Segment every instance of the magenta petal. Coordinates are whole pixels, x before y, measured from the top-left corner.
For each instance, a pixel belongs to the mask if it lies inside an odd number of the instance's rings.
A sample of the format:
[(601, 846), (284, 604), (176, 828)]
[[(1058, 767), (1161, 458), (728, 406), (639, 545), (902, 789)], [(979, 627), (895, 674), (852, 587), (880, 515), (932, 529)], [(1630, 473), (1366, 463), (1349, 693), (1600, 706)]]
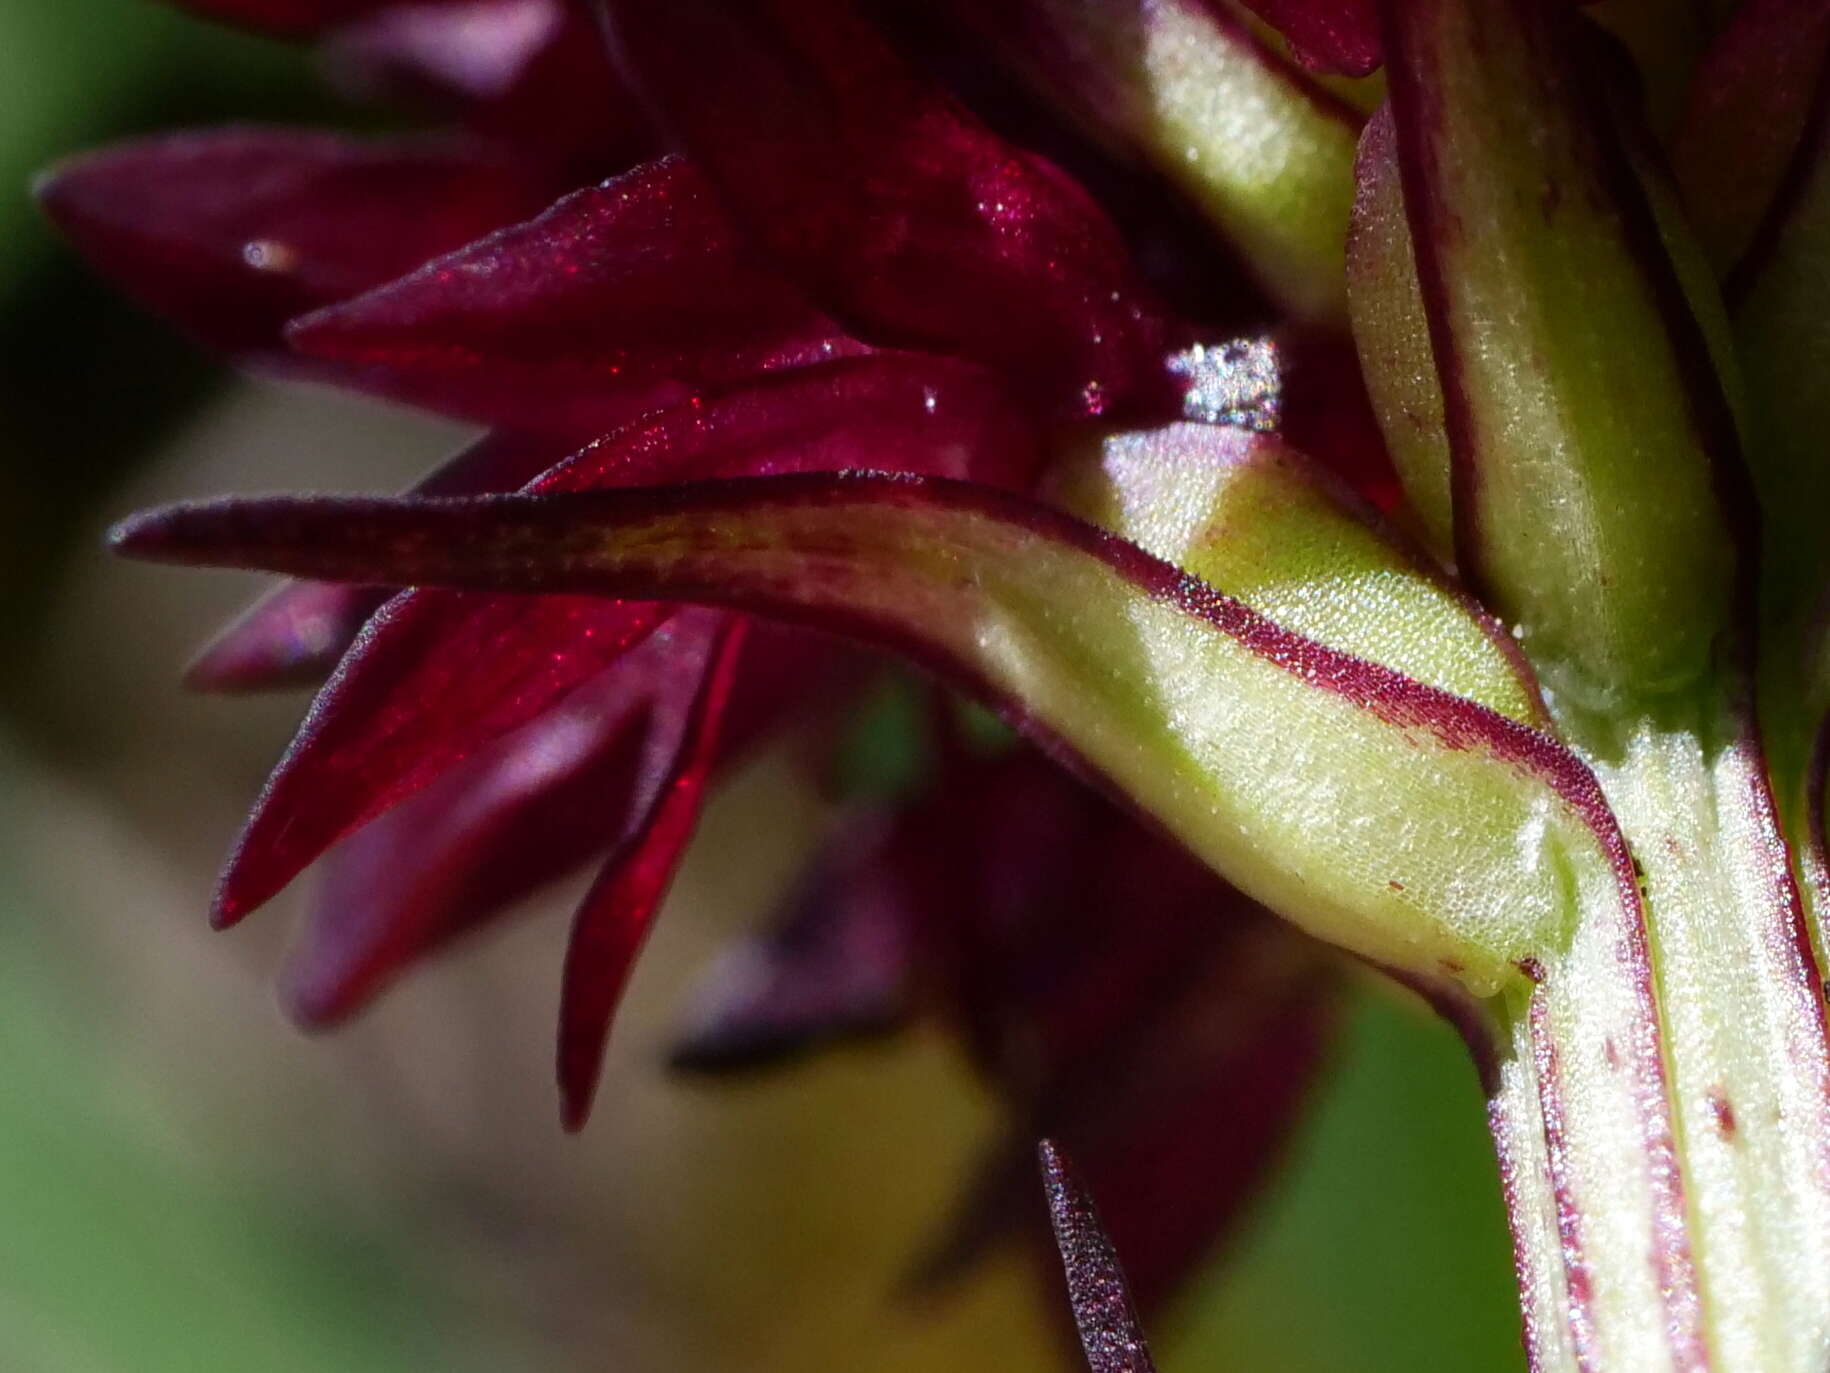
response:
[(1069, 1301), (1091, 1373), (1154, 1373), (1154, 1367), (1115, 1249), (1102, 1227), (1092, 1198), (1063, 1153), (1052, 1141), (1043, 1140), (1038, 1148), (1050, 1218), (1067, 1282)]
[[(220, 692), (252, 691), (320, 684), (353, 642), (362, 626), (391, 596), (383, 589), (304, 582), (285, 584), (256, 603), (203, 648), (184, 674), (187, 685), (196, 690)], [(574, 445), (498, 432), (467, 446), (411, 489), (423, 495), (456, 495), (514, 489), (547, 468)]]
[(567, 197), (528, 223), (515, 225), (362, 297), (299, 320), (289, 332), (293, 347), (310, 357), (381, 370), (377, 390), (482, 421), (545, 429), (604, 431), (706, 388), (728, 387), (759, 373), (814, 364), (868, 351), (742, 250), (700, 178), (682, 160), (666, 159)]
[(1798, 179), (1811, 155), (1805, 133), (1830, 79), (1830, 6), (1793, 0), (1745, 0), (1704, 55), (1687, 93), (1685, 109), (1672, 136), (1671, 163), (1696, 234), (1720, 271), (1735, 269), (1727, 284), (1731, 300), (1760, 267)]
[[(644, 745), (634, 818), (578, 910), (567, 951), (562, 991), (557, 1067), (565, 1129), (578, 1131), (588, 1119), (611, 1022), (631, 969), (697, 823), (705, 788), (717, 755), (719, 722), (734, 683), (742, 638), (742, 622), (716, 616), (705, 625), (702, 656), (682, 654), (675, 668), (682, 678), (679, 689), (659, 696)], [(685, 681), (697, 679), (698, 689), (684, 701)]]
[(604, 817), (616, 814), (635, 772), (640, 714), (649, 701), (626, 677), (640, 651), (629, 662), (573, 697), (356, 832), (329, 851), (299, 947), (286, 968), (285, 999), (294, 1018), (315, 1027), (335, 1022), (363, 1007), (403, 968), (601, 852), (612, 840)]
[[(1229, 1230), (1297, 1120), (1328, 1036), (1334, 979), (1325, 958), (1178, 848), (1031, 751), (954, 765), (934, 794), (904, 818), (904, 842), (915, 840), (917, 860), (904, 859), (907, 875), (928, 874), (914, 919), (935, 999), (957, 1023), (977, 1066), (1011, 1104), (1022, 1135), (1048, 1133), (1071, 1147), (1105, 1198), (1108, 1225), (1127, 1251), (1137, 1297), (1147, 1312), (1167, 1301)], [(993, 1152), (917, 1276), (923, 1286), (951, 1278), (1027, 1217), (1026, 1147), (1019, 1140)]]
[(532, 491), (576, 491), (726, 476), (863, 469), (939, 475), (1020, 489), (1028, 488), (1043, 458), (1035, 431), (994, 378), (970, 365), (920, 354), (882, 354), (768, 376), (708, 401), (695, 400), (648, 416), (577, 452), (527, 488)]
[(326, 855), (323, 880), (313, 898), (301, 948), (288, 966), (288, 1002), (301, 1021), (322, 1025), (362, 1007), (400, 970), (611, 846), (635, 795), (652, 712), (680, 712), (695, 691), (710, 639), (725, 617), (715, 612), (685, 611), (594, 682), (342, 841)]
[(623, 170), (650, 151), (651, 138), (641, 114), (611, 68), (600, 28), (586, 6), (561, 0), (450, 0), (393, 5), (336, 31), (326, 52), (333, 72), (366, 96), (386, 95), (459, 118), (475, 131), (514, 143), (523, 156), (551, 169), (557, 186), (575, 186)]
[[(1162, 1309), (1226, 1240), (1280, 1158), (1315, 1084), (1334, 1028), (1331, 1004), (1334, 982), (1316, 960), (1282, 995), (1262, 1001), (1260, 1021), (1242, 1033), (1225, 1025), (1227, 995), (1251, 997), (1252, 962), (1243, 958), (1231, 971), (1203, 989), (1208, 1005), (1186, 998), (1154, 1039), (1129, 1049), (1126, 1060), (1139, 1068), (1137, 1083), (1118, 1078), (1109, 1093), (1082, 1092), (1074, 1110), (1046, 1124), (1071, 1143), (1102, 1198), (1108, 1228), (1127, 1256), (1133, 1292), (1146, 1313)], [(1202, 1034), (1220, 1034), (1218, 1046)]]
[[(336, 839), (431, 782), (440, 773), (525, 722), (606, 667), (668, 617), (666, 607), (557, 595), (532, 600), (444, 591), (410, 591), (390, 602), (320, 694), (248, 821), (219, 886), (214, 919), (231, 924), (272, 896)], [(619, 433), (569, 458), (530, 486), (536, 491), (579, 491), (631, 481), (839, 467), (869, 459), (888, 467), (1021, 482), (1035, 459), (1034, 440), (982, 373), (938, 359), (883, 357), (798, 374), (701, 406), (683, 406)]]
[(281, 326), (292, 316), (361, 292), (538, 208), (544, 193), (511, 161), (463, 139), (365, 141), (325, 134), (271, 128), (157, 136), (74, 158), (49, 172), (37, 190), (47, 214), (89, 261), (148, 307), (170, 318), (208, 344), (237, 353), (263, 354), (278, 348)]
[(404, 94), (442, 96), (459, 110), (500, 100), (519, 84), (541, 52), (557, 39), (566, 26), (568, 7), (560, 0), (461, 0), (457, 3), (409, 3), (390, 5), (342, 28), (329, 45), (332, 62), (343, 76), (377, 91), (401, 90)]
[(321, 691), (246, 824), (219, 884), (212, 918), (219, 926), (232, 924), (275, 894), (337, 839), (409, 796), (610, 665), (668, 618), (663, 607), (557, 595), (518, 605), (484, 594), (449, 595), (428, 606), (409, 593), (394, 598), (371, 620), (368, 632)]
[(1154, 399), (1169, 325), (1138, 280), (1118, 234), (1088, 195), (1053, 166), (993, 135), (902, 59), (841, 0), (761, 0), (741, 7), (702, 0), (651, 3), (612, 3), (614, 33), (632, 81), (648, 96), (722, 195), (734, 215), (817, 302), (870, 342), (959, 354), (996, 368), (1022, 382), (1037, 405), (1062, 415), (1097, 414)]
[(352, 644), (364, 624), (391, 596), (389, 589), (306, 581), (285, 583), (257, 602), (207, 643), (185, 670), (184, 683), (193, 690), (220, 693), (263, 691), (316, 685), (322, 681)]
[(1312, 457), (1346, 482), (1361, 496), (1389, 515), (1405, 501), (1401, 484), (1369, 400), (1356, 355), (1349, 340), (1318, 332), (1292, 334), (1276, 341), (1280, 370), (1280, 411), (1278, 431), (1292, 448)]
[[(1242, 0), (1246, 6), (1287, 38), (1293, 57), (1313, 70), (1356, 76), (1366, 76), (1381, 64), (1382, 54), (1375, 0)], [(1218, 0), (1208, 2), (1224, 13), (1226, 7)]]

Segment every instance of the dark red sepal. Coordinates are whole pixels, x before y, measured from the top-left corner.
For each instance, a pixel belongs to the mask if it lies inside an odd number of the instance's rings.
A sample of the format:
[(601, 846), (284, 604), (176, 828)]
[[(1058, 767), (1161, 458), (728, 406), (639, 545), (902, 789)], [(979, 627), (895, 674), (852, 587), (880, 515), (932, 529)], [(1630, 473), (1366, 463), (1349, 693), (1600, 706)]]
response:
[(232, 925), (276, 893), (332, 843), (427, 785), (610, 665), (667, 619), (668, 608), (560, 595), (504, 610), (500, 598), (482, 594), (446, 595), (435, 607), (421, 607), (415, 592), (390, 600), (320, 693), (244, 827), (220, 879), (211, 916), (216, 927)]
[(900, 56), (842, 0), (763, 0), (741, 6), (698, 0), (662, 4), (611, 3), (612, 30), (628, 73), (718, 189), (733, 215), (816, 302), (869, 342), (958, 354), (996, 368), (1020, 382), (1041, 409), (1067, 416), (1097, 415), (1154, 400), (1162, 381), (1157, 363), (1175, 330), (1137, 277), (1119, 235), (1091, 199), (1055, 167), (992, 134)]
[(601, 30), (586, 4), (568, 0), (419, 0), (387, 7), (338, 29), (327, 42), (326, 58), (332, 73), (361, 96), (391, 98), (460, 120), (479, 133), (512, 142), (524, 158), (552, 172), (556, 191), (618, 173), (653, 151), (648, 129), (635, 103), (611, 69)]
[(364, 140), (299, 130), (249, 128), (151, 137), (83, 155), (51, 169), (36, 189), (46, 213), (94, 266), (145, 305), (212, 346), (240, 356), (266, 357), (280, 350), (280, 330), (289, 318), (367, 290), (539, 208), (548, 193), (520, 165), (483, 144), (461, 139)]
[[(241, 692), (319, 685), (351, 646), (364, 624), (391, 596), (386, 589), (295, 581), (283, 585), (257, 602), (204, 646), (185, 672), (185, 685), (200, 691)], [(470, 444), (410, 489), (421, 495), (457, 495), (516, 489), (577, 446), (571, 442), (499, 432)]]
[(598, 680), (338, 843), (326, 856), (298, 948), (288, 961), (282, 999), (295, 1019), (313, 1028), (331, 1024), (362, 1008), (401, 971), (608, 848), (636, 777), (644, 717), (652, 704), (653, 664), (677, 654), (671, 625)]
[(375, 389), (412, 402), (487, 422), (548, 430), (602, 432), (704, 389), (724, 389), (765, 372), (806, 366), (868, 351), (746, 251), (690, 164), (671, 157), (566, 197), (535, 219), (503, 230), (367, 295), (297, 321), (288, 334), (298, 352), (356, 370), (375, 369)]
[(1146, 1312), (1161, 1306), (1215, 1248), (1263, 1177), (1305, 1100), (1332, 1026), (1332, 965), (1186, 854), (1030, 749), (976, 755), (954, 738), (932, 792), (891, 811), (867, 806), (846, 817), (812, 864), (780, 918), (723, 953), (699, 988), (674, 1062), (700, 1072), (745, 1070), (887, 1030), (916, 1010), (949, 1023), (1017, 1123), (1011, 1137), (993, 1147), (909, 1281), (918, 1292), (948, 1283), (1031, 1219), (1030, 1140), (1044, 1132), (1068, 1142), (1100, 1189), (1111, 1230), (1129, 1254), (1135, 1293)]
[(365, 624), (393, 594), (386, 588), (290, 580), (261, 598), (208, 641), (183, 672), (184, 684), (195, 692), (238, 693), (313, 687), (321, 684), (352, 645)]
[(1293, 332), (1277, 339), (1280, 391), (1277, 430), (1292, 448), (1312, 457), (1387, 515), (1403, 507), (1404, 493), (1369, 399), (1356, 356), (1348, 340), (1317, 331)]
[(1830, 75), (1830, 6), (1819, 0), (1746, 0), (1702, 57), (1686, 96), (1685, 107), (1671, 138), (1670, 161), (1695, 233), (1720, 271), (1729, 275), (1726, 284), (1731, 306), (1759, 267), (1812, 154), (1806, 137), (1815, 107), (1822, 108)]
[[(1367, 76), (1383, 61), (1378, 22), (1373, 0), (1242, 0), (1247, 7), (1284, 35), (1296, 60), (1313, 70), (1352, 76)], [(1221, 0), (1207, 0), (1213, 8), (1225, 14), (1228, 8)]]
[(679, 674), (698, 678), (698, 689), (686, 700), (681, 685), (658, 695), (643, 749), (633, 819), (578, 910), (567, 951), (562, 988), (557, 1063), (564, 1128), (580, 1130), (589, 1118), (611, 1022), (633, 965), (694, 830), (717, 752), (720, 719), (735, 682), (744, 622), (724, 615), (696, 620), (694, 632), (704, 637), (700, 655), (681, 654), (675, 665)]
[[(255, 808), (223, 875), (214, 911), (217, 924), (231, 924), (272, 896), (331, 843), (552, 704), (638, 643), (671, 612), (652, 604), (555, 595), (529, 600), (445, 591), (410, 591), (389, 602), (319, 696)], [(672, 479), (836, 469), (868, 463), (896, 469), (1022, 484), (1037, 458), (1034, 438), (983, 373), (945, 360), (889, 356), (796, 373), (703, 405), (687, 404), (628, 428), (574, 455), (530, 485), (530, 491), (562, 492)]]

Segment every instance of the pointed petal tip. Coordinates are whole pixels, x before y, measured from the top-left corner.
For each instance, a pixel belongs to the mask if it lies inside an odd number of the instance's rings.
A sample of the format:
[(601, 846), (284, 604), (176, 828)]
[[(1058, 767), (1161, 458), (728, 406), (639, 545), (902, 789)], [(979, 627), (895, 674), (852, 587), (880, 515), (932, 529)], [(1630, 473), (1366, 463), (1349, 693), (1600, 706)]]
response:
[(233, 503), (233, 497), (213, 500), (178, 502), (134, 512), (111, 527), (105, 535), (106, 546), (114, 555), (139, 561), (182, 562), (186, 557), (186, 548), (221, 514), (229, 510)]
[(241, 670), (240, 666), (224, 659), (215, 651), (215, 645), (206, 645), (180, 672), (180, 684), (187, 691), (198, 694), (237, 694), (255, 689), (254, 685)]
[(291, 350), (305, 355), (338, 360), (344, 355), (336, 345), (349, 315), (345, 302), (338, 302), (294, 317), (281, 327), (281, 339)]
[(1154, 1367), (1124, 1274), (1091, 1197), (1065, 1155), (1051, 1139), (1040, 1140), (1038, 1150), (1051, 1223), (1067, 1281), (1069, 1301), (1091, 1373), (1154, 1373)]
[(595, 1095), (595, 1081), (590, 1085), (582, 1085), (569, 1081), (562, 1068), (560, 1087), (560, 1124), (562, 1131), (568, 1135), (580, 1135), (588, 1124), (592, 1113)]
[(33, 173), (27, 183), (27, 195), (47, 220), (60, 232), (68, 235), (102, 212), (94, 185), (97, 172), (105, 172), (108, 165), (108, 150), (79, 151), (63, 157)]
[(1038, 1162), (1046, 1185), (1053, 1188), (1067, 1185), (1070, 1176), (1065, 1157), (1056, 1141), (1045, 1136), (1037, 1142)]
[(213, 642), (204, 646), (180, 672), (180, 684), (189, 692), (208, 695), (244, 695), (318, 687), (336, 660), (304, 657), (281, 665), (269, 657), (256, 658), (236, 644)]
[(106, 545), (110, 551), (124, 557), (140, 557), (139, 547), (147, 540), (163, 507), (155, 510), (138, 511), (118, 521), (107, 530), (104, 537)]
[(209, 924), (212, 931), (223, 932), (237, 925), (261, 903), (257, 901), (249, 901), (232, 889), (235, 876), (234, 859), (222, 878), (209, 910)]
[(353, 973), (348, 965), (324, 957), (324, 950), (311, 944), (309, 928), (304, 942), (289, 953), (274, 986), (275, 999), (284, 1017), (300, 1032), (315, 1035), (337, 1030), (349, 1022), (369, 1001), (373, 980)]
[(27, 196), (49, 216), (55, 219), (59, 211), (62, 198), (67, 162), (61, 161), (32, 173), (27, 182)]
[(305, 975), (289, 972), (283, 974), (275, 990), (275, 997), (280, 1010), (290, 1024), (301, 1033), (312, 1035), (324, 1034), (340, 1028), (352, 1017), (355, 1006), (335, 989), (321, 985)]

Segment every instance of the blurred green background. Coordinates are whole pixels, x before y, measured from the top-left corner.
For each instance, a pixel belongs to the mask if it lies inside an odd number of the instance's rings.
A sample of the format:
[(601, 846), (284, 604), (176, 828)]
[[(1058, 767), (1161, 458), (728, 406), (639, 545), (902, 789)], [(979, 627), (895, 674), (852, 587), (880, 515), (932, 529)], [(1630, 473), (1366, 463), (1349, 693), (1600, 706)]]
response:
[[(560, 1137), (549, 1089), (549, 1038), (566, 893), (400, 989), (382, 1009), (332, 1040), (306, 1041), (282, 1022), (265, 990), (288, 923), (285, 904), (230, 937), (206, 934), (201, 911), (219, 851), (303, 702), (186, 700), (174, 681), (187, 650), (250, 584), (110, 565), (97, 549), (106, 520), (150, 499), (242, 488), (396, 485), (448, 445), (456, 430), (341, 397), (239, 383), (117, 299), (50, 239), (25, 195), (31, 173), (70, 151), (143, 130), (235, 119), (349, 121), (320, 88), (308, 54), (208, 27), (147, 0), (10, 0), (0, 8), (0, 184), (0, 366), (0, 1136), (0, 1368), (27, 1373), (316, 1370), (1046, 1370), (1060, 1366), (1045, 1302), (1013, 1255), (929, 1310), (898, 1306), (890, 1290), (996, 1121), (948, 1045), (926, 1036), (841, 1053), (807, 1069), (728, 1090), (669, 1083), (658, 1061), (678, 993), (720, 939), (767, 908), (816, 832), (820, 803), (766, 760), (718, 803), (636, 981), (594, 1127), (579, 1140)], [(1358, 991), (1340, 1052), (1277, 1184), (1156, 1335), (1169, 1370), (1483, 1370), (1521, 1367), (1503, 1221), (1472, 1073), (1449, 1034), (1407, 1002), (1369, 984)]]

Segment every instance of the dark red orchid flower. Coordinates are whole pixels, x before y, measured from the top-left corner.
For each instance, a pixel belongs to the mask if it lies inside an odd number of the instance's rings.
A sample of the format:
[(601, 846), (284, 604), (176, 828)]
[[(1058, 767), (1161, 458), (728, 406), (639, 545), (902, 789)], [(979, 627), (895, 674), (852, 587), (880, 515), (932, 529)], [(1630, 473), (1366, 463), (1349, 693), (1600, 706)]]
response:
[[(1035, 490), (1045, 423), (1120, 413), (1174, 415), (1189, 389), (1214, 417), (1263, 428), (1285, 418), (1349, 435), (1341, 456), (1376, 487), (1381, 450), (1354, 373), (1341, 344), (1308, 333), (1234, 349), (1225, 365), (1168, 351), (1189, 336), (1136, 274), (1118, 233), (1070, 178), (997, 137), (844, 6), (782, 5), (749, 21), (716, 7), (619, 14), (620, 55), (658, 107), (700, 121), (705, 98), (750, 99), (759, 118), (743, 146), (685, 124), (679, 153), (621, 170), (646, 142), (587, 14), (549, 1), (233, 8), (217, 17), (324, 41), (335, 68), (363, 89), (456, 113), (466, 128), (438, 144), (259, 131), (180, 135), (88, 156), (45, 181), (43, 202), (76, 244), (153, 306), (244, 365), (338, 382), (498, 426), (414, 489), (421, 496), (635, 487), (667, 480), (873, 468)], [(568, 1123), (584, 1120), (611, 1011), (712, 776), (756, 738), (842, 702), (862, 676), (827, 640), (771, 630), (738, 643), (734, 616), (583, 597), (521, 598), (298, 581), (279, 589), (203, 651), (188, 676), (202, 690), (252, 690), (330, 677), (235, 849), (215, 903), (218, 923), (236, 921), (321, 856), (325, 865), (285, 986), (300, 1021), (327, 1024), (356, 1011), (403, 969), (584, 862), (606, 864), (579, 914), (566, 969), (559, 1066)], [(810, 896), (837, 948), (816, 952), (787, 996), (821, 1002), (870, 969), (848, 958), (854, 883), (907, 883), (920, 865), (963, 875), (983, 848), (986, 885), (1047, 872), (1052, 847), (1078, 832), (1106, 875), (1068, 940), (1050, 937), (1042, 890), (989, 891), (972, 907), (903, 890), (894, 938), (926, 971), (895, 970), (896, 987), (954, 1020), (1017, 1112), (1011, 1144), (990, 1158), (929, 1267), (957, 1268), (1018, 1220), (1025, 1140), (1043, 1126), (1077, 1139), (1118, 1196), (1154, 1304), (1211, 1245), (1294, 1111), (1321, 1043), (1323, 987), (1314, 959), (1205, 871), (1034, 759), (950, 770), (934, 797)], [(1038, 811), (1029, 827), (991, 841), (996, 812), (974, 803), (980, 823), (935, 828), (950, 803), (990, 788)], [(1132, 872), (1161, 876), (1158, 918), (1126, 934), (1103, 923)], [(1232, 1006), (1233, 959), (1264, 942), (1290, 967)], [(705, 1065), (769, 1029), (731, 1022), (681, 1052)], [(1102, 1124), (1102, 1082), (1132, 1104), (1135, 1130)], [(1135, 968), (1132, 988), (1101, 992), (1095, 972), (1113, 954)], [(1252, 936), (1202, 918), (1208, 900), (1240, 909)], [(1048, 1070), (1020, 1063), (1033, 1034), (1051, 1036)], [(668, 66), (687, 34), (716, 63)], [(823, 72), (818, 100), (778, 66), (792, 52), (796, 73)], [(1156, 1201), (1191, 1188), (1202, 1203), (1166, 1212)], [(1210, 1070), (1238, 1084), (1225, 1096), (1205, 1091)], [(951, 938), (924, 920), (952, 905)], [(831, 195), (847, 179), (882, 199)], [(1018, 995), (1044, 961), (1058, 973)]]
[(920, 796), (892, 808), (865, 804), (843, 818), (777, 921), (722, 955), (696, 996), (673, 1061), (691, 1072), (733, 1072), (856, 1035), (877, 1035), (925, 1012), (952, 1024), (978, 1067), (1013, 1107), (1012, 1130), (981, 1162), (975, 1181), (917, 1277), (939, 1282), (1030, 1216), (1031, 1140), (1046, 1133), (1070, 1146), (1097, 1185), (1146, 1309), (1160, 1306), (1224, 1231), (1281, 1144), (1325, 1046), (1335, 968), (1320, 947), (1307, 946), (1185, 854), (1027, 748), (988, 756), (953, 743)]
[[(791, 919), (743, 955), (764, 980), (715, 993), (686, 1059), (742, 1059), (929, 1007), (953, 1020), (1030, 1135), (1059, 1131), (1086, 1157), (1154, 1301), (1225, 1217), (1239, 1164), (1257, 1167), (1312, 1059), (1325, 976), (1259, 905), (1421, 990), (1468, 1036), (1492, 1099), (1534, 1368), (1819, 1370), (1830, 1342), (1830, 1038), (1824, 1029), (1826, 554), (1812, 515), (1830, 501), (1812, 374), (1830, 314), (1823, 6), (1794, 0), (1703, 7), (1682, 30), (1545, 0), (1002, 0), (910, 18), (892, 0), (606, 0), (604, 54), (584, 14), (530, 5), (210, 0), (217, 16), (327, 40), (375, 84), (456, 100), (467, 128), (457, 144), (359, 144), (266, 133), (180, 137), (79, 161), (46, 182), (45, 202), (76, 243), (147, 302), (248, 364), (292, 369), (492, 426), (483, 446), (399, 499), (275, 498), (175, 507), (127, 522), (116, 543), (136, 557), (260, 568), (355, 588), (291, 585), (206, 653), (194, 679), (242, 689), (338, 661), (224, 871), (215, 916), (236, 921), (326, 854), (335, 875), (294, 988), (305, 1015), (330, 1018), (556, 869), (609, 854), (574, 926), (559, 1058), (567, 1121), (582, 1121), (616, 997), (734, 733), (797, 715), (849, 674), (800, 639), (744, 635), (750, 617), (820, 629), (901, 654), (994, 708), (1040, 752), (941, 767), (932, 794), (848, 829)], [(1109, 1259), (1063, 1169), (1049, 1173), (1088, 1353), (1099, 1369), (1148, 1367)], [(1094, 190), (1122, 183), (1188, 210), (1257, 313), (1223, 321), (1176, 294), (1187, 235), (1141, 235)], [(1003, 91), (956, 94), (947, 43), (1008, 67), (1052, 157), (1016, 138)], [(1017, 1149), (993, 1162), (951, 1250), (1001, 1229)], [(1690, 92), (1669, 138), (1640, 107), (1641, 75)], [(1040, 755), (1123, 800), (1121, 812), (1053, 778)]]

